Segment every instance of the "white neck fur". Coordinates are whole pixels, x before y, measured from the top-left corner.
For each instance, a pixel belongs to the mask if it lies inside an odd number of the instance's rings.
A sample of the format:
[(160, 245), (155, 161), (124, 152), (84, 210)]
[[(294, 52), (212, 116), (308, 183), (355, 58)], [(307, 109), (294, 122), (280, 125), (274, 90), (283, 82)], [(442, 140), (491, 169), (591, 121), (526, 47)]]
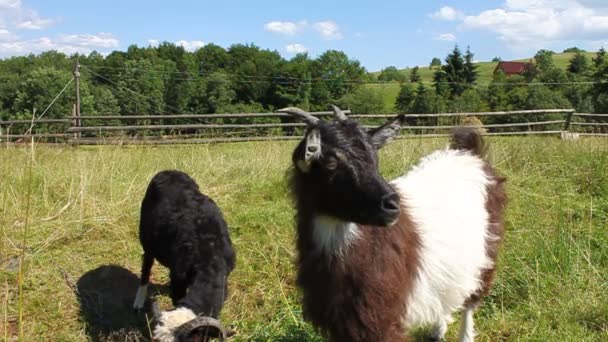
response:
[(326, 216), (316, 216), (313, 220), (313, 240), (317, 247), (318, 251), (327, 255), (335, 255), (342, 256), (345, 250), (359, 238), (360, 234), (360, 230), (356, 223), (345, 222), (335, 218)]

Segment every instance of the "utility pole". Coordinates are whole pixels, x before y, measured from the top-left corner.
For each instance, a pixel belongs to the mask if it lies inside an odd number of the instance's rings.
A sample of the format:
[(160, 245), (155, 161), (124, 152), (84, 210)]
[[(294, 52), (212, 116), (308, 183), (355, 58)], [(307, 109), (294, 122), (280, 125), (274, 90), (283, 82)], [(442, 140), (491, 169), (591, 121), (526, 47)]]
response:
[[(75, 81), (76, 101), (74, 115), (75, 113), (76, 118), (74, 122), (76, 127), (80, 127), (81, 126), (80, 115), (80, 106), (81, 108), (80, 101), (80, 70), (79, 57), (77, 57), (76, 60), (76, 64), (74, 74)], [(81, 134), (79, 131), (77, 134), (78, 138), (80, 138)]]

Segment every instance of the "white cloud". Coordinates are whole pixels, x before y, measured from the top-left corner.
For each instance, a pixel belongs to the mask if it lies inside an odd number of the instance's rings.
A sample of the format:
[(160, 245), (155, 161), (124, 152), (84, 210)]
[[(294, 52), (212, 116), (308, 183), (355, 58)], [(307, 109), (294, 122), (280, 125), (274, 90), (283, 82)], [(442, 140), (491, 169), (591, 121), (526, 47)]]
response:
[(0, 0), (0, 22), (10, 26), (16, 29), (35, 30), (39, 30), (49, 26), (56, 22), (56, 20), (47, 18), (41, 18), (36, 11), (23, 7), (21, 0)]
[(505, 41), (508, 46), (515, 49), (534, 48), (558, 42), (593, 42), (608, 36), (608, 7), (604, 1), (592, 0), (507, 0), (501, 7), (484, 11), (474, 15), (470, 15), (463, 18), (463, 27), (467, 29), (487, 31), (492, 32), (497, 35), (500, 40)]
[(176, 45), (184, 47), (185, 50), (190, 51), (194, 51), (206, 45), (206, 43), (200, 40), (193, 40), (189, 41), (185, 40), (177, 40), (179, 41), (175, 42)]
[(114, 38), (111, 33), (103, 33), (103, 32), (96, 35), (90, 34), (83, 34), (61, 35), (58, 41), (63, 44), (67, 44), (77, 46), (87, 47), (104, 48), (114, 48), (118, 47), (119, 43), (118, 39)]
[(296, 43), (294, 44), (289, 44), (285, 46), (285, 50), (289, 53), (293, 54), (304, 53), (308, 51), (308, 50), (305, 46), (301, 44)]
[(21, 1), (19, 0), (0, 0), (0, 8), (20, 8), (21, 6)]
[(89, 53), (95, 50), (104, 53), (119, 46), (119, 41), (112, 34), (103, 32), (96, 34), (62, 34), (54, 36), (42, 35), (44, 36), (25, 39), (18, 34), (24, 30), (41, 30), (55, 24), (57, 20), (40, 17), (36, 11), (26, 8), (20, 0), (0, 0), (0, 56), (7, 56), (22, 55), (32, 53), (37, 53), (50, 50), (56, 50), (67, 54), (80, 53)]
[(16, 27), (20, 29), (39, 30), (40, 30), (53, 24), (55, 21), (51, 19), (44, 19), (35, 17), (35, 18), (28, 19), (17, 23)]
[(335, 22), (331, 21), (321, 21), (313, 24), (313, 28), (320, 34), (322, 38), (330, 40), (335, 40), (342, 39), (343, 37), (339, 27)]
[(37, 53), (50, 50), (56, 50), (67, 54), (80, 53), (89, 53), (95, 50), (101, 50), (115, 48), (119, 46), (119, 41), (108, 33), (100, 33), (96, 35), (88, 34), (60, 35), (58, 38), (43, 37), (26, 40), (21, 40), (17, 39), (0, 41), (0, 55), (4, 56), (11, 55), (20, 55), (32, 53)]
[[(190, 51), (194, 51), (206, 45), (207, 44), (203, 41), (199, 40), (179, 40), (174, 42), (174, 44), (178, 46), (182, 46), (185, 50)], [(160, 40), (156, 39), (148, 39), (147, 41), (150, 46), (157, 47), (161, 42)]]
[(17, 39), (17, 36), (8, 30), (3, 28), (0, 28), (0, 41), (9, 41)]
[[(269, 22), (264, 25), (264, 30), (274, 33), (289, 36), (293, 36), (300, 33), (306, 29), (311, 28), (319, 33), (322, 38), (328, 40), (334, 40), (343, 39), (343, 35), (340, 31), (339, 25), (333, 21), (330, 20), (314, 22), (311, 26), (306, 20), (297, 22), (289, 21), (273, 21)], [(355, 37), (360, 37), (360, 34), (356, 34)]]
[(455, 35), (451, 33), (442, 33), (444, 34), (440, 34), (436, 37), (435, 38), (436, 40), (453, 42), (457, 39)]
[(271, 21), (264, 25), (265, 30), (271, 32), (284, 35), (294, 35), (303, 28), (307, 26), (307, 22), (305, 21), (297, 22), (299, 23), (288, 21)]
[(452, 7), (448, 6), (444, 6), (435, 12), (429, 15), (431, 18), (441, 20), (452, 21), (463, 17), (463, 16), (462, 12), (458, 11)]

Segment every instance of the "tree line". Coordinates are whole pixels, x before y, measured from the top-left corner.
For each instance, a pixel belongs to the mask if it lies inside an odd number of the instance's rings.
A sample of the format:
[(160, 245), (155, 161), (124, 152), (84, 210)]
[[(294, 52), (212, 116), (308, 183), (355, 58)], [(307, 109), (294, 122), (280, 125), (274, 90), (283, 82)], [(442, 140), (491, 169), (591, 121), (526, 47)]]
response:
[[(252, 44), (236, 44), (226, 48), (211, 43), (191, 53), (180, 46), (165, 42), (157, 46), (139, 47), (133, 44), (125, 51), (115, 51), (105, 56), (99, 53), (66, 55), (55, 51), (0, 60), (0, 119), (30, 119), (35, 111), (40, 114), (68, 84), (67, 89), (47, 111), (45, 118), (64, 118), (71, 114), (76, 95), (70, 84), (77, 59), (81, 66), (81, 111), (83, 115), (189, 113), (218, 113), (265, 112), (288, 106), (298, 106), (308, 110), (327, 110), (328, 104), (335, 103), (359, 113), (421, 113), (490, 111), (557, 108), (574, 108), (580, 112), (608, 112), (608, 59), (603, 47), (591, 61), (578, 49), (570, 51), (575, 53), (566, 71), (558, 68), (553, 61), (553, 52), (541, 49), (534, 57), (534, 65), (521, 75), (508, 76), (498, 73), (490, 83), (480, 84), (473, 53), (469, 48), (463, 53), (457, 45), (443, 60), (434, 57), (429, 67), (434, 70), (432, 82), (423, 82), (417, 66), (407, 75), (393, 67), (387, 67), (378, 75), (368, 72), (359, 62), (340, 51), (328, 50), (314, 59), (304, 53), (285, 60), (278, 52), (260, 48)], [(392, 82), (401, 87), (395, 103), (387, 106), (383, 92), (367, 85), (374, 82)], [(522, 119), (513, 117), (495, 117), (493, 122), (507, 122)]]
[[(457, 45), (447, 56), (442, 64), (436, 57), (429, 67), (434, 69), (432, 84), (423, 84), (418, 67), (411, 68), (409, 77), (395, 74), (392, 68), (384, 69), (378, 77), (382, 80), (393, 80), (401, 83), (400, 91), (395, 103), (396, 111), (403, 113), (474, 112), (564, 108), (574, 108), (577, 112), (596, 113), (608, 113), (608, 60), (604, 47), (590, 60), (581, 49), (573, 48), (563, 51), (575, 53), (569, 62), (566, 70), (557, 67), (553, 59), (554, 52), (544, 49), (537, 52), (532, 63), (519, 75), (508, 76), (500, 72), (495, 73), (489, 83), (482, 85), (477, 83), (478, 75), (477, 66), (472, 62), (474, 55), (468, 48), (464, 55)], [(552, 116), (524, 117), (515, 116), (487, 118), (488, 123), (504, 123), (529, 120), (543, 120)]]
[[(87, 55), (76, 54), (69, 56), (56, 51), (50, 51), (35, 55), (8, 58), (0, 61), (0, 119), (29, 119), (35, 110), (39, 115), (72, 78), (77, 59), (81, 66), (81, 110), (83, 114), (113, 115), (180, 113), (226, 113), (271, 111), (291, 105), (299, 106), (308, 110), (327, 110), (328, 103), (335, 103), (368, 79), (368, 74), (358, 61), (351, 59), (343, 52), (330, 50), (313, 59), (308, 54), (299, 54), (288, 60), (281, 57), (278, 52), (262, 49), (254, 45), (235, 44), (227, 49), (211, 43), (191, 53), (172, 43), (163, 43), (155, 47), (130, 46), (126, 51), (115, 51), (106, 56), (93, 52)], [(46, 118), (62, 118), (72, 113), (72, 107), (75, 100), (74, 87), (70, 86), (45, 115)]]

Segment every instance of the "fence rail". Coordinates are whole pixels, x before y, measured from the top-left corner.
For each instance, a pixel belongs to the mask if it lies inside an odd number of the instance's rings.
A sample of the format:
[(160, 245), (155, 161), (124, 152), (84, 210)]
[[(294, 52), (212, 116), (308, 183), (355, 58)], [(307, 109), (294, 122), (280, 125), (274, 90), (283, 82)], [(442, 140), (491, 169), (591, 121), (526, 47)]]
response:
[[(63, 119), (17, 120), (0, 121), (0, 141), (5, 142), (24, 140), (34, 138), (43, 141), (67, 142), (78, 145), (125, 144), (160, 144), (208, 143), (274, 140), (293, 140), (301, 138), (305, 124), (295, 121), (290, 115), (282, 113), (240, 113), (236, 114), (175, 114), (153, 115), (144, 114), (130, 115), (70, 115)], [(576, 133), (581, 136), (608, 136), (608, 114), (577, 113), (572, 109), (545, 109), (491, 112), (442, 113), (426, 114), (405, 114), (408, 124), (401, 129), (407, 134), (401, 134), (399, 138), (447, 137), (446, 131), (460, 125), (464, 117), (486, 117), (505, 116), (516, 122), (508, 123), (482, 124), (475, 126), (484, 130), (483, 134), (491, 136), (502, 135), (558, 135), (564, 132)], [(345, 111), (349, 118), (359, 120), (364, 128), (373, 128), (386, 119), (393, 117), (397, 114), (353, 114), (349, 111)], [(316, 116), (322, 117), (331, 116), (333, 112), (325, 111), (310, 113)]]

